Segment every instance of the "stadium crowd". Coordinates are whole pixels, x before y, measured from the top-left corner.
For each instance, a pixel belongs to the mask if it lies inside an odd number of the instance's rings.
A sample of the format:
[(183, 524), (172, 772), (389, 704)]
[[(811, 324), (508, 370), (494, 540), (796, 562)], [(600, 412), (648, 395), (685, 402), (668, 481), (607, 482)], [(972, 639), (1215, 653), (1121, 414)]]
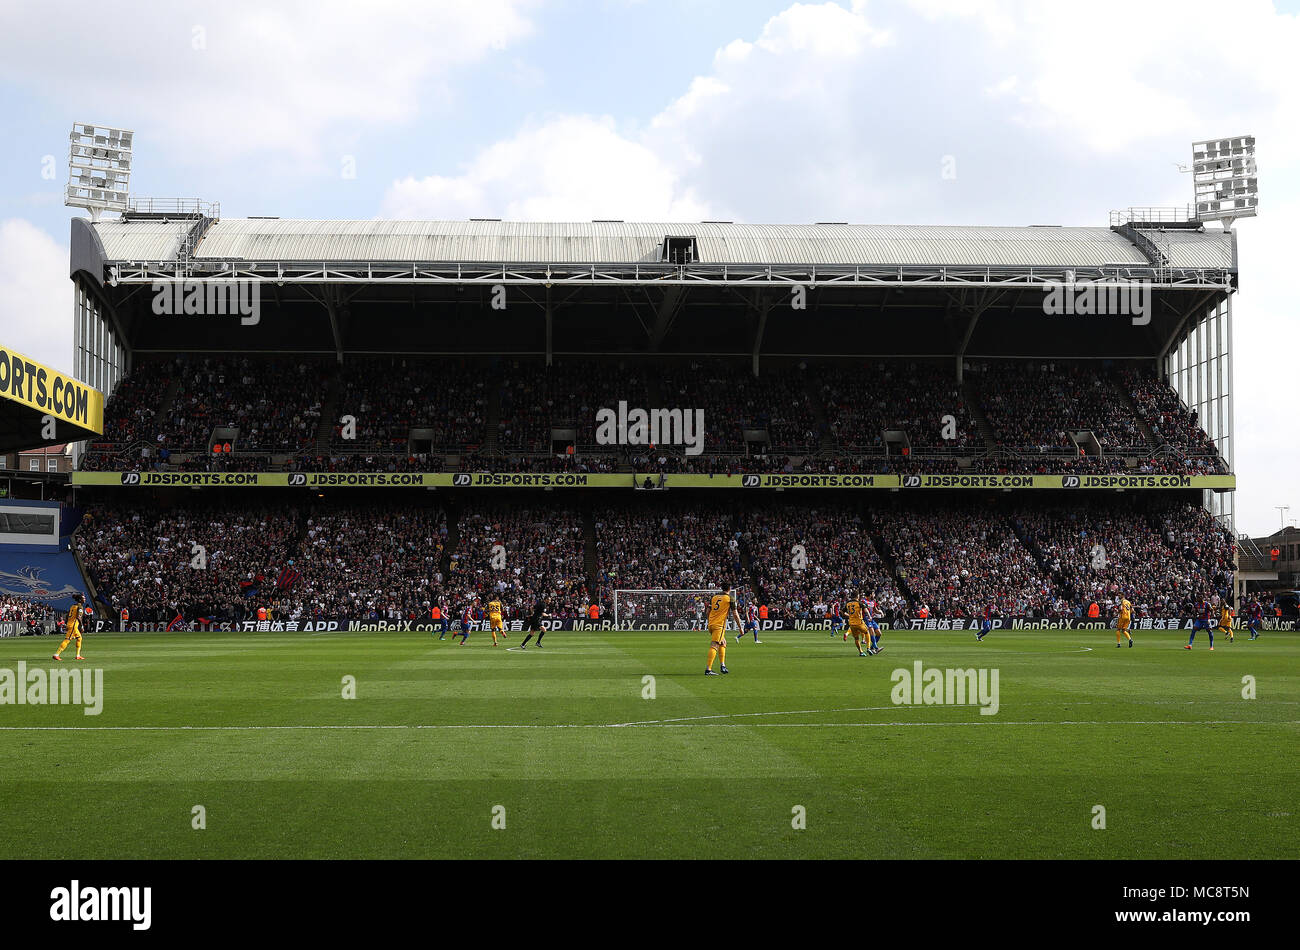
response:
[[(840, 452), (873, 454), (883, 450), (885, 430), (902, 430), (913, 448), (954, 450), (968, 447), (977, 442), (976, 427), (950, 366), (930, 363), (872, 361), (857, 365), (835, 364), (818, 369), (821, 397), (827, 419), (831, 445)], [(945, 438), (945, 416), (953, 416), (955, 425)]]
[(93, 578), (100, 601), (109, 605), (115, 617), (125, 607), (136, 620), (168, 623), (179, 614), (191, 622), (200, 618), (244, 619), (256, 611), (256, 597), (271, 598), (280, 573), (288, 564), (297, 534), (297, 511), (267, 504), (232, 507), (203, 505), (165, 510), (145, 504), (123, 504), (90, 508), (73, 539), (79, 555)]
[(588, 600), (582, 518), (574, 511), (556, 507), (543, 509), (508, 503), (474, 507), (462, 513), (458, 521), (459, 544), (451, 557), (449, 579), (445, 594), (453, 609), (473, 601), (481, 605), (497, 597), (515, 617), (529, 610), (539, 597), (547, 597), (555, 607), (581, 604)]
[(58, 624), (61, 613), (48, 604), (18, 595), (0, 594), (0, 622), (12, 622), (24, 625), (27, 633), (32, 634), (43, 632), (46, 627)]
[(1175, 391), (1167, 384), (1151, 375), (1132, 368), (1126, 368), (1119, 373), (1120, 384), (1126, 388), (1139, 413), (1160, 443), (1176, 451), (1186, 462), (1186, 467), (1212, 471), (1225, 470), (1215, 444), (1199, 424), (1197, 412), (1185, 406)]
[(1002, 362), (975, 364), (973, 374), (986, 416), (998, 445), (1022, 452), (1076, 452), (1079, 446), (1070, 433), (1085, 430), (1092, 431), (1104, 453), (1126, 454), (1126, 448), (1150, 448), (1135, 419), (1105, 372), (1068, 364), (1022, 361), (1012, 364)]
[(744, 571), (741, 558), (741, 532), (736, 528), (732, 507), (704, 500), (694, 502), (657, 500), (653, 504), (616, 506), (604, 504), (592, 513), (595, 536), (599, 602), (612, 613), (615, 589), (713, 589), (743, 577)]
[(242, 452), (297, 452), (316, 439), (326, 387), (325, 375), (320, 363), (284, 358), (253, 359), (252, 358), (201, 358), (184, 363), (179, 387), (172, 403), (161, 421), (156, 445), (172, 452), (191, 450), (207, 451), (209, 439), (217, 428), (238, 428), (237, 445)]
[(804, 372), (798, 369), (775, 369), (755, 377), (744, 362), (694, 359), (688, 363), (670, 362), (658, 368), (657, 383), (663, 406), (691, 411), (702, 408), (704, 415), (704, 450), (709, 453), (732, 454), (743, 452), (746, 446), (746, 430), (767, 430), (769, 449), (787, 453), (800, 453), (814, 449), (818, 443), (817, 424)]
[(1116, 503), (1085, 499), (1073, 504), (991, 499), (980, 501), (905, 499), (859, 510), (838, 502), (807, 506), (758, 498), (744, 503), (640, 494), (619, 503), (602, 502), (590, 511), (520, 502), (454, 505), (451, 509), (378, 500), (367, 504), (302, 506), (200, 504), (162, 508), (141, 504), (102, 504), (91, 508), (73, 540), (111, 617), (126, 607), (134, 621), (254, 620), (264, 610), (279, 619), (425, 619), (434, 606), (453, 612), (499, 595), (516, 614), (545, 592), (559, 606), (581, 612), (593, 602), (610, 615), (615, 589), (712, 589), (731, 582), (752, 590), (776, 617), (818, 617), (849, 588), (861, 589), (897, 616), (976, 617), (988, 609), (998, 616), (1081, 618), (1094, 602), (1108, 611), (1123, 594), (1143, 616), (1188, 616), (1204, 597), (1231, 589), (1234, 541), (1207, 512), (1188, 503), (1147, 499)]
[[(345, 362), (339, 381), (338, 418), (329, 423), (334, 427), (332, 446), (335, 454), (356, 452), (408, 454), (413, 429), (420, 430), (420, 441), (428, 442), (432, 451), (439, 452), (479, 446), (483, 442), (489, 394), (487, 373), (460, 360), (383, 357), (354, 357)], [(347, 425), (341, 419), (351, 417), (355, 423)]]
[(996, 513), (979, 511), (977, 506), (960, 506), (951, 503), (930, 505), (880, 519), (881, 537), (886, 549), (898, 565), (898, 576), (918, 607), (924, 606), (933, 617), (978, 617), (987, 609), (997, 616), (1057, 617), (1065, 615), (1066, 602), (1050, 577), (1045, 575), (1005, 518)]
[(559, 362), (549, 368), (539, 363), (516, 360), (502, 366), (496, 449), (500, 451), (547, 456), (552, 452), (552, 430), (574, 428), (578, 433), (578, 449), (589, 450), (597, 447), (597, 414), (603, 407), (616, 411), (620, 401), (626, 401), (629, 407), (646, 407), (650, 405), (643, 368), (620, 361)]
[(883, 610), (902, 613), (907, 605), (875, 548), (859, 513), (850, 507), (825, 505), (814, 507), (764, 506), (745, 513), (741, 538), (751, 562), (751, 573), (762, 601), (777, 609), (782, 616), (795, 617), (824, 614), (828, 606), (859, 594), (876, 601)]
[(1231, 589), (1233, 541), (1206, 510), (1188, 505), (1157, 505), (1147, 510), (1113, 502), (1106, 504), (1090, 502), (1069, 506), (1054, 506), (1017, 512), (1013, 519), (1030, 547), (1038, 549), (1045, 566), (1067, 591), (1073, 604), (1089, 606), (1095, 602), (1106, 616), (1112, 616), (1121, 598), (1128, 597), (1137, 617), (1192, 616), (1201, 602)]
[[(755, 378), (747, 361), (705, 357), (657, 361), (569, 359), (547, 368), (539, 361), (349, 356), (341, 368), (308, 359), (191, 358), (146, 363), (120, 383), (108, 402), (105, 434), (80, 461), (84, 470), (252, 471), (259, 468), (328, 471), (498, 470), (731, 474), (828, 470), (868, 474), (914, 471), (1023, 474), (1104, 473), (1214, 474), (1228, 471), (1214, 444), (1171, 388), (1145, 369), (1026, 360), (970, 362), (966, 389), (956, 383), (948, 363), (897, 360), (839, 361), (766, 368)], [(685, 455), (682, 446), (598, 445), (596, 414), (622, 401), (632, 408), (678, 408), (705, 412), (704, 455)], [(216, 427), (238, 427), (233, 456), (210, 456), (208, 446)], [(993, 443), (987, 445), (965, 391), (974, 391)], [(553, 429), (574, 429), (574, 446), (552, 444)], [(886, 430), (902, 430), (907, 442), (885, 443)], [(1092, 431), (1098, 444), (1072, 438), (1077, 431)], [(957, 425), (946, 433), (943, 419), (950, 414)], [(334, 418), (321, 418), (327, 403)]]
[(442, 508), (392, 507), (351, 505), (341, 508), (322, 509), (308, 513), (297, 559), (291, 558), (279, 577), (270, 597), (262, 597), (278, 614), (296, 618), (303, 615), (394, 620), (409, 619), (409, 615), (427, 616), (443, 581), (440, 565), (448, 531), (446, 513)]
[(153, 364), (142, 371), (126, 376), (109, 396), (105, 404), (103, 442), (126, 445), (141, 441), (152, 443), (157, 435), (156, 415), (171, 381), (184, 375), (184, 362), (178, 359), (161, 364)]

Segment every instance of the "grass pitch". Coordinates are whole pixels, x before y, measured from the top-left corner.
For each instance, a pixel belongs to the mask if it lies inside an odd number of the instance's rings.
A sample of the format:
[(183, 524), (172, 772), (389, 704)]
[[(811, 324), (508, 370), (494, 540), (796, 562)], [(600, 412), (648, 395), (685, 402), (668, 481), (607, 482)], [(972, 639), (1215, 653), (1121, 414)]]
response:
[[(500, 648), (478, 633), (465, 646), (420, 633), (87, 635), (83, 667), (103, 669), (103, 713), (87, 717), (80, 706), (0, 705), (0, 858), (1295, 858), (1300, 837), (1300, 636), (1280, 632), (1207, 650), (1203, 633), (1189, 654), (1184, 634), (1138, 632), (1136, 648), (1115, 649), (1112, 632), (996, 632), (980, 644), (968, 633), (886, 632), (881, 656), (860, 659), (850, 645), (823, 632), (772, 632), (728, 649), (728, 677), (703, 677), (707, 637), (700, 633), (551, 633), (542, 648), (518, 652), (518, 633)], [(892, 673), (919, 660), (929, 667), (998, 669), (1000, 709), (982, 716), (976, 706), (894, 705)], [(0, 640), (0, 668), (54, 668), (55, 637)], [(1243, 698), (1245, 676), (1255, 677), (1257, 699)], [(345, 677), (355, 677), (355, 699), (343, 699)], [(1096, 805), (1105, 808), (1105, 829), (1094, 829)], [(195, 806), (203, 807), (207, 828), (195, 830)], [(795, 829), (796, 805), (807, 827)]]

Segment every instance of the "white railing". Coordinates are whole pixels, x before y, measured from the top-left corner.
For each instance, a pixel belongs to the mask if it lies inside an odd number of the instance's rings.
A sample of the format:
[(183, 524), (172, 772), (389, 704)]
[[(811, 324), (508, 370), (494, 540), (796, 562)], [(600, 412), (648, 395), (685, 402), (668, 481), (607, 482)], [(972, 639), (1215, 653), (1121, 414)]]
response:
[(128, 212), (139, 214), (180, 215), (194, 216), (199, 215), (215, 219), (220, 217), (220, 203), (194, 198), (130, 198), (128, 204)]
[(1131, 207), (1126, 209), (1112, 210), (1110, 214), (1110, 226), (1115, 227), (1130, 223), (1184, 223), (1197, 220), (1195, 209), (1190, 205), (1183, 206), (1149, 207)]

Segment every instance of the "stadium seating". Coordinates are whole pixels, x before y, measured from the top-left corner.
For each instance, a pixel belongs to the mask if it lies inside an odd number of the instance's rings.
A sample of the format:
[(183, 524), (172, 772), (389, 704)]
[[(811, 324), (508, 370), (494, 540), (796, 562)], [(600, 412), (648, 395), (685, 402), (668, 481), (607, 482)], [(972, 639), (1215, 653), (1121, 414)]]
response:
[[(1019, 360), (972, 361), (961, 385), (947, 362), (883, 359), (774, 364), (755, 378), (747, 360), (693, 357), (496, 360), (366, 356), (326, 362), (280, 357), (201, 357), (145, 363), (121, 382), (108, 401), (105, 432), (81, 461), (86, 470), (381, 472), (465, 471), (623, 473), (650, 478), (661, 474), (822, 473), (1152, 474), (1226, 472), (1224, 462), (1192, 411), (1145, 366)], [(699, 588), (734, 582), (751, 587), (776, 617), (813, 619), (849, 585), (861, 586), (897, 615), (973, 617), (990, 605), (1000, 616), (1077, 617), (1094, 601), (1107, 610), (1127, 595), (1140, 616), (1187, 615), (1204, 596), (1230, 588), (1235, 543), (1204, 510), (1181, 501), (1150, 499), (1065, 504), (1021, 497), (819, 503), (815, 506), (754, 498), (742, 505), (696, 496), (648, 493), (586, 507), (542, 506), (533, 501), (414, 507), (392, 501), (153, 507), (126, 502), (98, 505), (76, 536), (76, 546), (106, 603), (129, 607), (133, 618), (167, 623), (176, 615), (243, 620), (265, 607), (281, 618), (337, 617), (390, 619), (421, 617), (440, 599), (454, 610), (499, 593), (516, 610), (544, 591), (573, 612), (594, 600), (610, 612), (617, 588)], [(624, 400), (632, 407), (703, 409), (706, 422), (705, 454), (686, 455), (681, 446), (597, 445), (596, 412)], [(238, 428), (234, 454), (211, 455), (206, 446), (215, 427)], [(577, 429), (574, 453), (556, 452), (552, 429)], [(789, 565), (796, 544), (809, 560), (800, 572)], [(495, 544), (505, 545), (506, 568), (492, 563)], [(1085, 454), (1070, 433), (1095, 435)], [(954, 438), (943, 439), (942, 419), (956, 421)], [(768, 442), (749, 440), (746, 430), (766, 431)], [(886, 452), (885, 432), (903, 433)], [(355, 439), (340, 422), (355, 418)], [(206, 567), (190, 567), (201, 548)]]
[(281, 599), (293, 609), (328, 616), (394, 620), (427, 615), (442, 581), (441, 562), (448, 529), (445, 510), (432, 508), (351, 505), (308, 512), (293, 569), (303, 576), (276, 588), (272, 600)]
[[(711, 473), (826, 471), (882, 474), (905, 471), (1023, 474), (1100, 473), (1216, 473), (1228, 471), (1214, 444), (1173, 390), (1142, 367), (1024, 360), (974, 361), (959, 386), (948, 363), (898, 360), (844, 361), (772, 366), (755, 378), (746, 361), (699, 357), (652, 360), (565, 359), (548, 368), (539, 360), (464, 360), (367, 356), (348, 358), (340, 371), (325, 363), (279, 358), (176, 359), (147, 365), (120, 382), (107, 406), (105, 437), (93, 443), (81, 464), (83, 469), (370, 471), (462, 470)], [(595, 413), (622, 400), (630, 406), (704, 410), (705, 453), (687, 456), (681, 446), (598, 445)], [(238, 427), (234, 458), (208, 458), (206, 445), (215, 425)], [(577, 429), (575, 452), (570, 456), (551, 443), (552, 429)], [(1098, 442), (1085, 455), (1070, 433), (1091, 432)], [(944, 439), (942, 419), (950, 414), (956, 422), (953, 438)], [(767, 433), (768, 442), (746, 442), (746, 429)], [(902, 432), (904, 440), (885, 448), (885, 431)], [(339, 420), (353, 417), (355, 433)]]
[(1140, 416), (1163, 447), (1171, 450), (1177, 460), (1182, 460), (1182, 470), (1196, 472), (1226, 471), (1215, 444), (1200, 426), (1195, 411), (1188, 409), (1170, 387), (1150, 374), (1129, 367), (1119, 374), (1119, 384), (1126, 388)]
[(268, 504), (231, 507), (208, 505), (163, 510), (151, 505), (126, 503), (92, 508), (74, 536), (74, 544), (101, 597), (117, 610), (127, 606), (135, 619), (166, 623), (180, 612), (191, 622), (203, 616), (241, 619), (248, 614), (254, 593), (265, 595), (291, 557), (297, 533), (297, 511)]
[(731, 507), (705, 500), (672, 502), (656, 499), (650, 504), (600, 506), (592, 514), (595, 537), (599, 601), (612, 611), (614, 589), (711, 589), (743, 576), (738, 528)]
[(171, 408), (160, 422), (158, 444), (172, 451), (205, 451), (215, 427), (231, 427), (240, 430), (236, 444), (241, 452), (297, 452), (314, 441), (319, 426), (326, 383), (320, 364), (284, 358), (202, 358), (181, 364), (180, 384)]
[(1068, 433), (1083, 430), (1092, 431), (1105, 453), (1127, 454), (1127, 450), (1149, 448), (1133, 414), (1105, 371), (1084, 366), (1026, 361), (982, 364), (976, 376), (983, 407), (998, 445), (1022, 452), (1064, 452), (1077, 454), (1077, 445)]
[[(950, 364), (871, 360), (850, 365), (837, 364), (818, 368), (817, 376), (828, 422), (830, 445), (843, 454), (877, 454), (884, 450), (883, 434), (887, 429), (904, 431), (912, 448), (953, 450), (973, 446), (979, 436)], [(952, 440), (943, 438), (943, 417), (953, 415), (957, 426)]]
[(471, 597), (481, 604), (499, 595), (517, 614), (545, 594), (559, 604), (579, 604), (587, 598), (582, 519), (573, 511), (560, 508), (537, 508), (516, 504), (477, 505), (461, 513), (458, 523), (459, 544), (452, 555), (446, 595), (451, 604), (462, 607)]
[(907, 606), (890, 573), (874, 547), (867, 528), (858, 512), (847, 505), (825, 505), (809, 508), (771, 505), (756, 508), (743, 516), (742, 540), (750, 559), (752, 575), (761, 600), (788, 617), (815, 618), (827, 605), (846, 599), (846, 588), (874, 599), (884, 610), (903, 611)]
[[(165, 509), (128, 503), (95, 506), (74, 538), (103, 601), (115, 610), (128, 606), (134, 619), (167, 623), (179, 612), (186, 618), (247, 619), (266, 607), (282, 620), (322, 617), (357, 619), (422, 619), (439, 600), (455, 610), (500, 594), (513, 611), (522, 611), (543, 591), (559, 606), (579, 610), (593, 599), (611, 611), (615, 589), (710, 588), (733, 582), (754, 591), (776, 617), (812, 619), (848, 586), (860, 587), (899, 617), (927, 607), (930, 617), (974, 617), (991, 604), (999, 616), (1078, 618), (1092, 601), (1109, 610), (1127, 595), (1140, 616), (1189, 616), (1202, 598), (1231, 588), (1234, 540), (1205, 510), (1184, 502), (1130, 499), (1122, 503), (1083, 498), (1070, 505), (1048, 500), (900, 500), (859, 509), (842, 502), (817, 505), (757, 498), (744, 504), (657, 495), (641, 495), (585, 510), (517, 501), (444, 507), (376, 500), (367, 504), (228, 506), (206, 504)], [(808, 561), (802, 570), (792, 566), (797, 544)]]
[(926, 606), (933, 617), (976, 617), (989, 605), (1000, 616), (1060, 616), (1067, 607), (1051, 578), (1042, 572), (1005, 517), (952, 502), (909, 512), (906, 517), (882, 518), (881, 533), (885, 548), (898, 564), (898, 577), (910, 592), (914, 603)]
[[(335, 453), (367, 453), (408, 455), (411, 428), (426, 429), (433, 452), (455, 451), (483, 444), (490, 375), (484, 368), (476, 368), (461, 360), (384, 357), (363, 357), (347, 360), (341, 373), (337, 418), (329, 423), (334, 429), (332, 444)], [(356, 420), (355, 438), (346, 438), (343, 425), (337, 419), (350, 415)]]
[(12, 622), (26, 625), (27, 629), (32, 632), (42, 630), (46, 625), (56, 623), (59, 618), (59, 612), (49, 605), (25, 597), (14, 595), (0, 595), (0, 622)]

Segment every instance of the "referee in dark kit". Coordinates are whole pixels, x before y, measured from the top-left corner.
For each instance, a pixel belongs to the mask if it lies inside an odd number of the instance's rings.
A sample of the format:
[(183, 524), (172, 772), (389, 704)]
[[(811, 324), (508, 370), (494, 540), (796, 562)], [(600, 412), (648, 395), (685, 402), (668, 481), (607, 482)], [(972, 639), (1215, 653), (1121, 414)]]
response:
[[(539, 649), (542, 645), (542, 639), (545, 633), (542, 625), (543, 619), (550, 614), (550, 606), (545, 594), (539, 594), (533, 608), (532, 613), (525, 628), (526, 635), (519, 649), (525, 649), (529, 641), (533, 636), (535, 631), (537, 640), (536, 645)], [(543, 590), (547, 589), (549, 585), (544, 583)]]

